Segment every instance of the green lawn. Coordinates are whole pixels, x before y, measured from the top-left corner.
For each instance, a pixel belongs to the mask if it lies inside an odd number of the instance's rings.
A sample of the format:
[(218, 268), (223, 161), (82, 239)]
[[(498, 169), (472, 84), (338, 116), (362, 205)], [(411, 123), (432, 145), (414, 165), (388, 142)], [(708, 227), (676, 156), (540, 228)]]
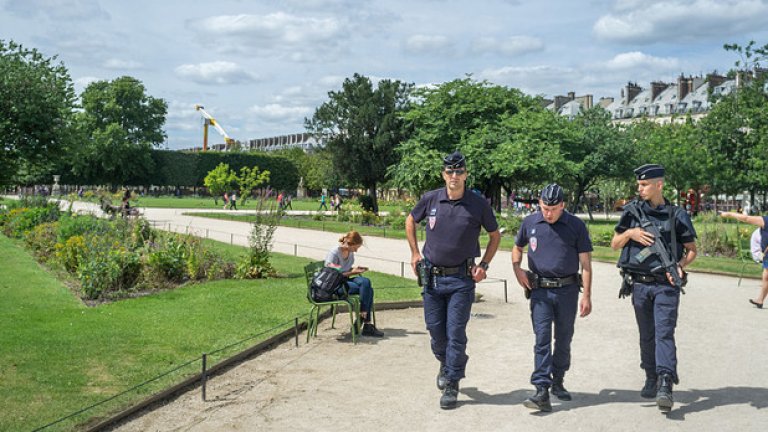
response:
[[(175, 290), (94, 307), (86, 307), (70, 293), (64, 285), (39, 266), (18, 244), (0, 235), (0, 262), (4, 263), (0, 277), (0, 380), (3, 390), (0, 394), (0, 430), (30, 430), (101, 401), (185, 363), (199, 359), (200, 355), (256, 335), (263, 334), (209, 358), (211, 364), (291, 326), (296, 315), (305, 320), (309, 307), (305, 297), (306, 288), (302, 268), (308, 259), (276, 255), (273, 262), (284, 278), (250, 281), (228, 280), (189, 285)], [(162, 379), (46, 430), (71, 430), (78, 423), (119, 410), (200, 370), (200, 362), (196, 361)], [(418, 289), (412, 281), (372, 272), (370, 276), (377, 291), (377, 301), (419, 299)], [(245, 249), (212, 242), (215, 248), (229, 256), (239, 256)]]
[[(186, 197), (178, 198), (171, 196), (163, 196), (157, 197), (145, 196), (143, 197), (136, 197), (131, 200), (131, 205), (138, 207), (161, 208), (219, 209), (223, 208), (223, 203), (221, 199), (218, 200), (216, 205), (212, 197)], [(292, 201), (292, 210), (298, 210), (313, 211), (318, 210), (319, 204), (319, 198), (308, 198), (300, 199), (294, 198)], [(361, 208), (356, 199), (346, 199), (343, 203), (343, 210), (361, 211)], [(238, 209), (252, 210), (257, 208), (257, 201), (254, 199), (250, 199), (244, 204), (242, 204), (242, 199), (238, 199), (237, 204)], [(380, 202), (380, 211), (385, 211), (389, 212), (398, 211), (403, 211), (401, 206), (384, 202)], [(329, 210), (330, 208), (330, 202), (327, 203)]]

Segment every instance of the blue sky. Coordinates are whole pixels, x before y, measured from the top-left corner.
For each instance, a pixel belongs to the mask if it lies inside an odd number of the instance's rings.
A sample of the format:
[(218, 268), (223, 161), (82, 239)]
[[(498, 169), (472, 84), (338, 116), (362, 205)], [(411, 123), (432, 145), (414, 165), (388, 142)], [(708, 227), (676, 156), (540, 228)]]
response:
[[(725, 72), (738, 58), (722, 49), (724, 42), (745, 44), (753, 38), (760, 47), (768, 42), (768, 0), (352, 0), (216, 1), (182, 0), (0, 0), (0, 39), (13, 40), (59, 58), (68, 68), (79, 93), (90, 82), (130, 75), (142, 81), (151, 95), (165, 99), (170, 106), (166, 125), (169, 149), (202, 145), (202, 121), (193, 104), (202, 103), (234, 139), (245, 140), (304, 131), (303, 122), (345, 78), (357, 72), (375, 79), (396, 79), (421, 85), (440, 83), (472, 74), (475, 78), (549, 97), (571, 91), (601, 97), (617, 97), (628, 80), (646, 87), (651, 80), (674, 81), (679, 74), (705, 74), (714, 70)], [(223, 141), (213, 132), (213, 143)]]

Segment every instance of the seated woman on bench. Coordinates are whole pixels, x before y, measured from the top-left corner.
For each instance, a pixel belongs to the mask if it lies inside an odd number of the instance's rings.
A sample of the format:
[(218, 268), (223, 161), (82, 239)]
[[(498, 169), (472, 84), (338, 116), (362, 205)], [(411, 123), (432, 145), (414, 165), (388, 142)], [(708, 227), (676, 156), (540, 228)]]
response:
[(339, 246), (332, 248), (328, 253), (325, 259), (325, 265), (339, 267), (346, 279), (345, 282), (348, 288), (348, 294), (360, 294), (361, 310), (360, 315), (364, 323), (362, 331), (363, 336), (383, 337), (384, 334), (380, 331), (370, 322), (372, 313), (374, 292), (369, 279), (360, 275), (368, 270), (367, 268), (358, 266), (353, 268), (355, 252), (362, 246), (363, 240), (360, 234), (356, 231), (352, 230), (339, 239)]

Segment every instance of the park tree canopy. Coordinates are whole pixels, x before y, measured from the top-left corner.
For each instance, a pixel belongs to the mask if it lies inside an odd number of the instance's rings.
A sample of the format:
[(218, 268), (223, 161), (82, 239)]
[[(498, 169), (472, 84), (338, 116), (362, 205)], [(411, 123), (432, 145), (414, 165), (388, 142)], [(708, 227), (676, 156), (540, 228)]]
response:
[(436, 86), (417, 89), (414, 94), (417, 101), (404, 117), (413, 133), (397, 150), (401, 158), (399, 164), (392, 166), (390, 172), (395, 184), (418, 194), (443, 184), (440, 175), (443, 156), (456, 150), (462, 151), (467, 158), (470, 181), (498, 203), (498, 193), (504, 180), (500, 165), (494, 162), (499, 158), (498, 147), (507, 142), (507, 137), (498, 135), (500, 123), (523, 110), (542, 110), (539, 99), (525, 95), (519, 90), (477, 81), (469, 77), (444, 83)]
[(163, 100), (147, 95), (144, 85), (135, 78), (124, 76), (111, 81), (97, 81), (88, 85), (81, 95), (83, 110), (78, 116), (78, 124), (82, 142), (75, 153), (73, 165), (76, 174), (90, 183), (108, 183), (114, 185), (134, 183), (139, 179), (147, 177), (155, 167), (151, 155), (151, 149), (164, 143), (165, 135), (163, 128), (167, 111), (167, 103)]
[(338, 172), (339, 176), (351, 185), (361, 185), (367, 189), (373, 201), (373, 211), (378, 212), (376, 193), (377, 186), (386, 180), (388, 167), (397, 163), (397, 154), (392, 150), (405, 139), (406, 131), (402, 115), (408, 108), (412, 85), (398, 81), (380, 80), (375, 88), (369, 78), (355, 73), (352, 78), (346, 78), (340, 91), (332, 91), (328, 93), (329, 100), (317, 108), (312, 118), (305, 120), (306, 129), (324, 141), (333, 158), (333, 169)]
[(28, 49), (16, 43), (0, 40), (0, 141), (0, 184), (50, 179), (44, 177), (72, 140), (72, 125), (75, 102), (75, 94), (69, 73), (63, 64), (55, 63), (56, 57), (47, 58), (35, 49)]

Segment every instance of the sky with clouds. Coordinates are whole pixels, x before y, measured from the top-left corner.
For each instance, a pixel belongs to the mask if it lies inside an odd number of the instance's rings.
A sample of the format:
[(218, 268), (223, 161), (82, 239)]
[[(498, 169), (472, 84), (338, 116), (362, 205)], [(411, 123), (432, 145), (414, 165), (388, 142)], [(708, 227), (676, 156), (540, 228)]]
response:
[[(760, 47), (768, 42), (768, 0), (280, 0), (129, 0), (0, 0), (0, 40), (13, 40), (57, 58), (68, 67), (78, 93), (91, 81), (130, 75), (142, 81), (150, 95), (167, 100), (169, 107), (166, 126), (168, 148), (175, 149), (202, 145), (202, 121), (193, 104), (203, 104), (234, 139), (245, 140), (305, 131), (302, 120), (327, 99), (327, 91), (338, 90), (343, 79), (358, 73), (377, 79), (395, 79), (420, 85), (446, 82), (470, 74), (474, 77), (547, 97), (573, 92), (601, 97), (617, 97), (628, 80), (646, 86), (653, 80), (674, 81), (677, 76), (729, 70), (739, 57), (722, 49), (724, 43), (756, 41)], [(213, 142), (224, 142), (213, 132)]]

